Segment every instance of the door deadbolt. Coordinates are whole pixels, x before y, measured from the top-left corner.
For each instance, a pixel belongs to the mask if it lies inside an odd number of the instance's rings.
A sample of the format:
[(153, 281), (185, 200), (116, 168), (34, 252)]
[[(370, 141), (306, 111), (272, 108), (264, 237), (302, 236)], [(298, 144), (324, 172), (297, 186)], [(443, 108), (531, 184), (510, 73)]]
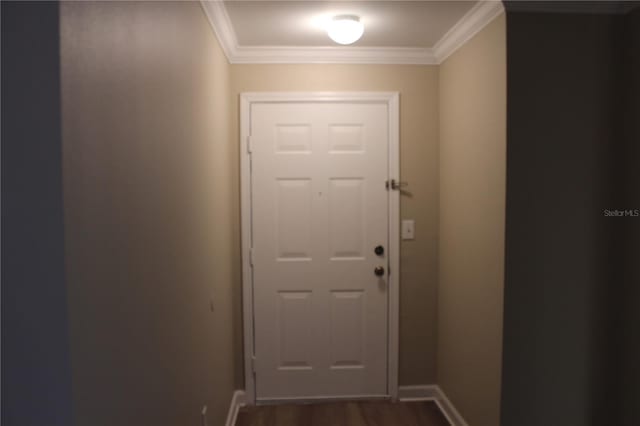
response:
[(384, 254), (384, 247), (381, 245), (379, 245), (375, 247), (374, 252), (376, 255), (381, 256)]
[(379, 277), (383, 276), (385, 272), (385, 271), (384, 267), (380, 266), (379, 266), (374, 269), (374, 274)]

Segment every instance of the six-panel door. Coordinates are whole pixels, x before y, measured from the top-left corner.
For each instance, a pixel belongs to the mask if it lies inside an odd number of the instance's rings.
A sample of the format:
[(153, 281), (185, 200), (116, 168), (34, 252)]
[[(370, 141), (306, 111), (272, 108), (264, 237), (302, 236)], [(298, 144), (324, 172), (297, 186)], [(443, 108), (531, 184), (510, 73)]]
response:
[(373, 273), (377, 266), (387, 267), (386, 253), (377, 256), (374, 251), (376, 246), (388, 247), (388, 194), (385, 188), (388, 170), (388, 128), (386, 104), (337, 103), (291, 103), (255, 104), (251, 106), (252, 169), (251, 173), (255, 352), (256, 356), (256, 395), (258, 399), (357, 396), (379, 396), (387, 394), (387, 339), (388, 293), (386, 273), (379, 277)]

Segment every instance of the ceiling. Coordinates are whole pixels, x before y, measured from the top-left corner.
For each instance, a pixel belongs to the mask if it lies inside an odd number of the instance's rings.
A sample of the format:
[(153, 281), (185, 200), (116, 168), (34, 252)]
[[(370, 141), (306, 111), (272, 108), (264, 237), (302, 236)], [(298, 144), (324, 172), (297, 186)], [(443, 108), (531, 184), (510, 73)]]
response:
[(333, 16), (347, 14), (358, 15), (365, 28), (364, 36), (352, 46), (387, 47), (433, 47), (452, 26), (474, 5), (475, 1), (253, 1), (231, 0), (224, 3), (239, 44), (247, 46), (337, 46), (327, 37), (326, 24)]
[[(363, 0), (357, 1), (338, 1), (296, 0), (282, 1), (262, 0), (258, 1), (238, 0), (202, 0), (201, 2), (226, 55), (231, 63), (364, 63), (439, 64), (503, 11), (502, 3), (498, 1), (460, 1), (456, 0), (436, 1)], [(326, 24), (334, 15), (354, 14), (359, 16), (365, 27), (364, 36), (352, 45), (342, 46), (331, 41), (326, 34)]]

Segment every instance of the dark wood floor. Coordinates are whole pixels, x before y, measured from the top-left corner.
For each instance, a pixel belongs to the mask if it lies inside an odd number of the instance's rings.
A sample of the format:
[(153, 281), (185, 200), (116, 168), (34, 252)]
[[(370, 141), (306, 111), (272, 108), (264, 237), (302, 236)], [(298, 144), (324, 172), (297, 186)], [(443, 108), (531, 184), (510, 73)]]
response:
[(362, 401), (360, 402), (345, 402), (306, 404), (295, 404), (249, 407), (241, 408), (235, 426), (401, 426), (450, 426), (435, 403), (430, 401), (415, 402)]

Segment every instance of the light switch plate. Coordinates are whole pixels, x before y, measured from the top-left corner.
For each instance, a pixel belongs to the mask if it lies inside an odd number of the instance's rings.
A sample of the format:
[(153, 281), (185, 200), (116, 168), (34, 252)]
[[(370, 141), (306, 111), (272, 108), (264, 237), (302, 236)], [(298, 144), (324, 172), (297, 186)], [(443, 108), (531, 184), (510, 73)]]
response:
[(412, 240), (416, 237), (414, 236), (415, 228), (415, 221), (411, 219), (407, 219), (409, 220), (403, 220), (401, 230), (402, 240)]

